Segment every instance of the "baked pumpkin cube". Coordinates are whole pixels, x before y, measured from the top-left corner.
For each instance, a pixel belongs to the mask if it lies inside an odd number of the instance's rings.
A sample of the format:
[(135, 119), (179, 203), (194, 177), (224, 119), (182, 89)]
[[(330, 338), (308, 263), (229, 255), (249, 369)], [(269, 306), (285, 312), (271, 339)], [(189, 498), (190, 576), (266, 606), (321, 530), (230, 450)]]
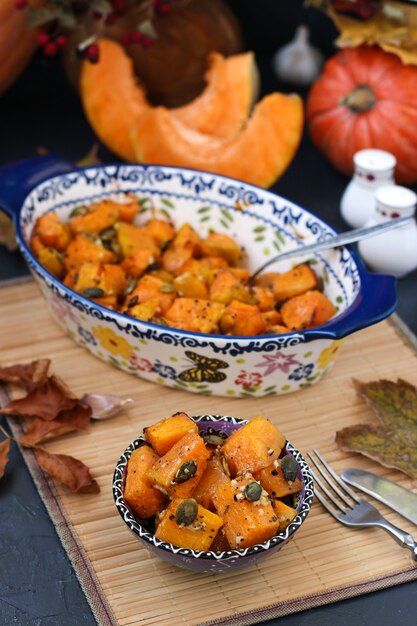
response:
[(271, 287), (263, 286), (258, 286), (254, 285), (251, 289), (252, 294), (259, 309), (262, 312), (273, 310), (275, 305), (275, 300), (273, 291)]
[(54, 248), (47, 247), (43, 247), (39, 249), (37, 256), (36, 254), (38, 260), (44, 268), (54, 276), (59, 279), (63, 278), (65, 274), (65, 267), (63, 263), (62, 258), (59, 252)]
[(254, 472), (263, 468), (267, 467), (278, 458), (286, 442), (285, 436), (266, 418), (262, 416), (257, 416), (230, 435), (222, 447), (222, 453), (226, 460), (232, 476), (249, 471)]
[(198, 426), (185, 412), (179, 412), (169, 417), (164, 419), (155, 424), (145, 428), (144, 433), (145, 438), (160, 457), (164, 455), (185, 435), (190, 432), (198, 434)]
[(284, 324), (292, 331), (314, 327), (323, 324), (327, 321), (336, 313), (337, 309), (325, 295), (319, 291), (315, 290), (292, 298), (283, 304), (280, 310)]
[(197, 332), (208, 333), (212, 333), (216, 331), (218, 323), (224, 311), (224, 306), (223, 304), (204, 299), (178, 297), (172, 305), (165, 313), (165, 318), (169, 324), (176, 328)]
[(235, 275), (230, 269), (223, 269), (216, 274), (210, 286), (210, 301), (219, 302), (226, 305), (230, 304), (232, 301), (249, 302), (251, 299), (251, 294), (240, 278)]
[(114, 263), (117, 259), (116, 254), (111, 250), (109, 250), (102, 245), (100, 240), (86, 234), (76, 234), (73, 240), (71, 240), (65, 252), (64, 263), (68, 271), (73, 267), (78, 268), (84, 263), (87, 262)]
[(125, 273), (120, 265), (108, 264), (104, 264), (96, 262), (86, 262), (79, 266), (74, 286), (74, 290), (92, 299), (100, 298), (104, 296), (116, 296), (116, 298), (122, 294), (126, 286), (127, 282)]
[(203, 299), (209, 299), (209, 294), (208, 287), (204, 279), (202, 279), (197, 275), (191, 272), (184, 272), (176, 277), (173, 282), (177, 294), (181, 297)]
[(203, 256), (216, 257), (220, 257), (224, 259), (232, 266), (236, 266), (240, 261), (242, 256), (241, 249), (234, 239), (225, 234), (213, 232), (208, 234), (206, 238), (201, 243), (201, 249)]
[[(160, 540), (170, 543), (176, 546), (201, 551), (209, 551), (213, 542), (216, 537), (219, 530), (223, 525), (223, 520), (216, 513), (212, 512), (197, 504), (195, 500), (187, 502), (181, 499), (174, 499), (167, 508), (164, 513), (159, 519), (155, 533), (155, 537)], [(191, 518), (195, 515), (194, 519)]]
[(272, 505), (279, 522), (279, 527), (278, 532), (283, 532), (286, 528), (293, 520), (297, 514), (297, 510), (287, 505), (280, 500), (275, 500)]
[(309, 290), (316, 289), (318, 284), (317, 276), (307, 263), (303, 263), (285, 272), (280, 274), (272, 272), (263, 274), (255, 280), (256, 285), (264, 286), (272, 288), (276, 302), (282, 302), (288, 299), (301, 294)]
[(68, 225), (61, 223), (56, 213), (50, 212), (37, 219), (34, 230), (34, 235), (38, 235), (44, 246), (54, 248), (59, 251), (64, 251), (69, 243), (71, 238), (71, 237)]
[(267, 332), (270, 327), (273, 326), (282, 325), (282, 314), (274, 309), (266, 311), (262, 312), (262, 317), (266, 325), (265, 333), (266, 332)]
[[(154, 318), (158, 318), (160, 315), (160, 308), (158, 300), (150, 300), (137, 304), (130, 305), (128, 300), (128, 308), (122, 312), (138, 320), (146, 321), (150, 321)], [(135, 299), (132, 300), (134, 303)]]
[(151, 447), (147, 445), (143, 445), (133, 451), (128, 461), (124, 492), (124, 497), (127, 503), (134, 513), (140, 517), (146, 519), (153, 516), (162, 511), (165, 501), (165, 497), (163, 493), (153, 487), (146, 475), (147, 470), (158, 460), (158, 456)]
[(146, 274), (139, 279), (136, 287), (126, 300), (126, 305), (127, 307), (135, 301), (137, 297), (137, 304), (152, 300), (158, 303), (160, 313), (163, 317), (171, 307), (176, 295), (173, 285), (171, 283), (167, 283), (157, 277), (148, 275)]
[(139, 277), (143, 275), (147, 269), (154, 261), (154, 253), (153, 249), (147, 248), (141, 248), (136, 250), (130, 255), (125, 257), (122, 262), (121, 265), (126, 273), (130, 276), (135, 277)]
[(82, 212), (71, 219), (69, 224), (71, 230), (74, 234), (81, 233), (88, 233), (97, 234), (104, 230), (111, 228), (119, 218), (119, 209), (118, 204), (110, 200), (103, 200), (93, 204), (86, 212)]
[(144, 228), (151, 236), (156, 243), (161, 246), (175, 239), (175, 229), (173, 225), (168, 221), (155, 218), (151, 218), (144, 226)]
[(134, 219), (138, 213), (138, 209), (139, 207), (137, 199), (134, 199), (128, 202), (121, 202), (117, 203), (119, 214), (119, 220), (124, 222), (133, 223)]
[(139, 250), (148, 250), (150, 256), (153, 260), (152, 262), (156, 261), (160, 255), (160, 251), (159, 247), (149, 233), (144, 227), (140, 227), (124, 222), (119, 222), (115, 225), (117, 236), (117, 241), (120, 246), (123, 257), (129, 257), (135, 254)]
[(222, 332), (229, 335), (238, 335), (248, 336), (262, 334), (266, 329), (266, 324), (260, 311), (257, 306), (238, 301), (234, 299), (226, 308), (220, 320), (219, 325)]
[(224, 531), (231, 548), (246, 548), (268, 540), (277, 533), (279, 526), (278, 518), (266, 493), (249, 472), (243, 476), (239, 476), (232, 480), (228, 479), (219, 485), (214, 495), (213, 500), (217, 511), (224, 521)]
[(211, 510), (215, 509), (213, 498), (214, 494), (221, 483), (229, 480), (224, 471), (218, 458), (214, 458), (209, 460), (208, 460), (206, 468), (199, 482), (192, 495), (193, 498), (206, 509)]
[(175, 248), (189, 248), (192, 250), (193, 256), (199, 256), (201, 251), (201, 247), (202, 241), (198, 234), (189, 223), (184, 223), (178, 230), (173, 242), (172, 246)]
[(169, 495), (171, 499), (176, 498), (186, 498), (190, 496), (204, 473), (210, 454), (206, 447), (203, 439), (196, 432), (188, 432), (171, 447), (167, 453), (157, 460), (154, 464), (147, 472), (147, 476), (151, 483), (156, 485)]
[(193, 251), (191, 247), (184, 247), (180, 248), (170, 247), (162, 254), (161, 262), (163, 269), (175, 275), (183, 272), (185, 265), (189, 260), (193, 258)]
[(270, 496), (275, 499), (285, 497), (285, 496), (297, 493), (302, 490), (302, 484), (299, 478), (297, 477), (290, 481), (286, 479), (280, 465), (280, 459), (278, 459), (265, 468), (254, 472), (254, 477), (261, 483), (263, 488), (267, 491)]

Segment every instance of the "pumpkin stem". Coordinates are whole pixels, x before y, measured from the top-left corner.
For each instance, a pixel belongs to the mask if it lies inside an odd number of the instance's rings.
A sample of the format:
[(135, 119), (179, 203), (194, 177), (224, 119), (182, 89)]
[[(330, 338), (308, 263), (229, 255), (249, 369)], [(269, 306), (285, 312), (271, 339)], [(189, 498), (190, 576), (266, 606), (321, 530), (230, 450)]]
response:
[(372, 89), (365, 85), (356, 86), (353, 91), (342, 97), (338, 103), (342, 106), (347, 106), (352, 112), (357, 113), (367, 112), (373, 108), (377, 100)]

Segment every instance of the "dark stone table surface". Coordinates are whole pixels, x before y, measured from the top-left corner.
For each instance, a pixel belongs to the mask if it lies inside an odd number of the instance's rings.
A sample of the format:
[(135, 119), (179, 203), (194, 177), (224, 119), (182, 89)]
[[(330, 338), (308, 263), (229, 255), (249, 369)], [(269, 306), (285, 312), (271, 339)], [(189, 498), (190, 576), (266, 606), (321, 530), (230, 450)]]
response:
[[(93, 626), (95, 621), (52, 523), (18, 451), (14, 447), (9, 468), (0, 485), (0, 626)], [(78, 98), (68, 85), (58, 62), (48, 62), (36, 56), (25, 72), (10, 90), (0, 98), (0, 165), (35, 155), (43, 149), (59, 154), (75, 162), (83, 157), (95, 142), (95, 138), (85, 119)], [(231, 0), (231, 5), (241, 21), (248, 48), (255, 49), (261, 70), (263, 92), (290, 88), (275, 81), (270, 62), (273, 51), (289, 39), (297, 23), (304, 21), (310, 25), (314, 42), (328, 55), (332, 53), (333, 29), (327, 18), (310, 9), (305, 9), (301, 1)], [(411, 582), (381, 591), (287, 616), (267, 623), (283, 626), (367, 626), (417, 625), (417, 582)], [(348, 181), (341, 175), (314, 149), (306, 132), (298, 153), (288, 171), (274, 186), (273, 190), (311, 210), (339, 230), (347, 229), (339, 213), (340, 197)], [(398, 282), (398, 313), (413, 331), (417, 334), (417, 271)], [(19, 251), (10, 252), (0, 245), (0, 280), (26, 275), (27, 271)], [(115, 157), (101, 147), (100, 156), (103, 162), (111, 162)]]

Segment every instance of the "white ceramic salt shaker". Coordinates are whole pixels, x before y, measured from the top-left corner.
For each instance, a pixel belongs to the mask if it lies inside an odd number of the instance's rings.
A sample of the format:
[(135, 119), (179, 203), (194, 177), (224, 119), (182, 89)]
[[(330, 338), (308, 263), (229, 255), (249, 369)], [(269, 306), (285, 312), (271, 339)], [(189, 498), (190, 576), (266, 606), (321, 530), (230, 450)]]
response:
[(394, 171), (396, 163), (396, 157), (388, 152), (376, 149), (365, 149), (355, 153), (353, 158), (354, 166), (354, 175), (345, 190), (341, 200), (340, 208), (342, 217), (351, 227), (356, 228), (364, 226), (368, 220), (373, 215), (375, 207), (375, 192), (380, 187), (394, 183)]
[[(388, 232), (360, 241), (358, 245), (359, 253), (370, 268), (379, 272), (394, 275), (399, 279), (417, 268), (417, 228), (416, 221), (414, 220), (408, 224)], [(417, 201), (417, 195), (411, 190), (402, 186), (390, 185), (379, 188), (375, 193), (376, 207), (373, 215), (368, 221), (366, 226), (414, 215)]]

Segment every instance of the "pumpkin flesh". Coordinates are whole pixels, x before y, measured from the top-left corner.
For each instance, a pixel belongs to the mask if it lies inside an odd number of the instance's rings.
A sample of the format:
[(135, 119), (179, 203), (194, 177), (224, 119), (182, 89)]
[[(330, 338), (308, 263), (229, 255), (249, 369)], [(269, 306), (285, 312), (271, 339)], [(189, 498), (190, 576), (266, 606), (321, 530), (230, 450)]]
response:
[(220, 138), (198, 132), (183, 124), (171, 114), (169, 110), (159, 106), (149, 110), (139, 117), (132, 130), (132, 141), (137, 161), (147, 163), (157, 163), (208, 171), (222, 175), (229, 176), (264, 187), (272, 185), (287, 168), (296, 152), (301, 137), (303, 122), (303, 105), (300, 97), (294, 94), (288, 95), (274, 93), (263, 98), (256, 106), (244, 129), (237, 134), (226, 138)]
[[(133, 62), (118, 43), (107, 39), (100, 39), (98, 43), (100, 50), (100, 62), (95, 64), (85, 61), (82, 66), (80, 81), (80, 92), (85, 112), (90, 123), (97, 135), (106, 146), (119, 156), (129, 161), (135, 161), (135, 153), (131, 144), (130, 131), (136, 120), (143, 112), (154, 109), (147, 99), (145, 90), (134, 73)], [(188, 104), (176, 109), (170, 109), (170, 113), (184, 124), (201, 132), (224, 137), (238, 132), (246, 121), (257, 93), (258, 79), (253, 54), (247, 53), (226, 58), (214, 52), (209, 58), (210, 65), (206, 77), (208, 82), (203, 92)]]

